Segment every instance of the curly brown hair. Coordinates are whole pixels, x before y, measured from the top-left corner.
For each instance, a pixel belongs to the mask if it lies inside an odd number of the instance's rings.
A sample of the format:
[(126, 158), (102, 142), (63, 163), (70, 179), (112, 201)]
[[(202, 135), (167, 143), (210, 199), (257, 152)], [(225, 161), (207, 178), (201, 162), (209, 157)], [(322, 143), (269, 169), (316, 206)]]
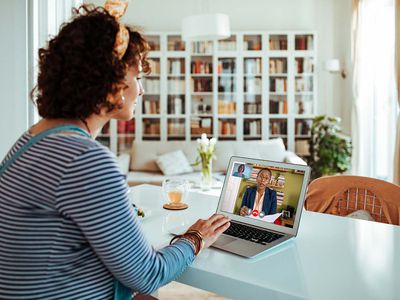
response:
[(99, 113), (102, 107), (106, 107), (110, 111), (119, 106), (108, 102), (107, 97), (110, 93), (114, 94), (124, 86), (124, 80), (128, 67), (141, 65), (143, 72), (150, 73), (150, 67), (147, 59), (147, 55), (150, 48), (143, 36), (137, 31), (127, 27), (130, 37), (129, 45), (124, 56), (120, 60), (114, 49), (115, 38), (119, 28), (118, 22), (106, 11), (101, 7), (95, 7), (91, 5), (83, 5), (78, 9), (74, 9), (74, 17), (71, 22), (63, 24), (58, 35), (50, 40), (47, 47), (39, 49), (39, 72), (37, 86), (31, 91), (31, 99), (36, 103), (40, 116), (44, 118), (73, 118), (84, 119), (94, 113)]

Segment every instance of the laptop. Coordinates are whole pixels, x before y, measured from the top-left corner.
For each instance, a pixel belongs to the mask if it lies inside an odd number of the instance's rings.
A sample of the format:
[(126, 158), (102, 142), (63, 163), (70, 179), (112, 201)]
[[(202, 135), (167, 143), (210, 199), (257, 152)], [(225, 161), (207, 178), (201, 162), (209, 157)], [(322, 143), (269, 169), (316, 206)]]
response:
[[(253, 257), (267, 250), (278, 246), (297, 236), (303, 205), (311, 168), (307, 166), (234, 156), (230, 160), (219, 201), (217, 213), (231, 217), (231, 226), (213, 243), (212, 247), (236, 254), (245, 257)], [(180, 230), (176, 229), (171, 232), (177, 234)]]

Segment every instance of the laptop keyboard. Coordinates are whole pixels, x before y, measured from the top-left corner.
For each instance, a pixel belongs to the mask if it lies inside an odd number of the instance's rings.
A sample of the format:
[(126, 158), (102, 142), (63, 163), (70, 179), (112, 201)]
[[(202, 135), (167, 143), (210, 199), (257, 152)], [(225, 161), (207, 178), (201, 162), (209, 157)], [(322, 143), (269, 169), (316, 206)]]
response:
[(283, 235), (263, 230), (252, 227), (237, 223), (231, 222), (230, 227), (223, 233), (225, 234), (250, 241), (256, 243), (260, 244), (265, 245), (274, 241), (278, 239), (283, 236)]

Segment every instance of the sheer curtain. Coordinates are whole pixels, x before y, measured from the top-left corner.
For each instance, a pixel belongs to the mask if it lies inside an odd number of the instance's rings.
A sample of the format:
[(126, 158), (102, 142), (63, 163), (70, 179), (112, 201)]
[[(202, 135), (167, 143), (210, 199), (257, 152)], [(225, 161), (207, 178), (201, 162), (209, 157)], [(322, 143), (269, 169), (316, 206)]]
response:
[(396, 135), (396, 121), (398, 112), (397, 103), (397, 96), (395, 77), (395, 0), (353, 0), (353, 48), (352, 54), (354, 66), (353, 73), (353, 87), (354, 99), (352, 115), (352, 134), (354, 146), (353, 155), (353, 174), (377, 178), (393, 181), (394, 163), (394, 154)]

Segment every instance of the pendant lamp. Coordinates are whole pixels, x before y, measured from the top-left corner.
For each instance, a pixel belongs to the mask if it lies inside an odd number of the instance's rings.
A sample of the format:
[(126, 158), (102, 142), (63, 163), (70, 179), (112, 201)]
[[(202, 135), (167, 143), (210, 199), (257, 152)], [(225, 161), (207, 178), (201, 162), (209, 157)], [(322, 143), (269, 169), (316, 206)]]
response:
[(185, 41), (196, 41), (217, 40), (224, 39), (230, 37), (230, 23), (228, 15), (219, 13), (213, 14), (206, 14), (194, 15), (185, 17), (182, 21), (182, 39)]

